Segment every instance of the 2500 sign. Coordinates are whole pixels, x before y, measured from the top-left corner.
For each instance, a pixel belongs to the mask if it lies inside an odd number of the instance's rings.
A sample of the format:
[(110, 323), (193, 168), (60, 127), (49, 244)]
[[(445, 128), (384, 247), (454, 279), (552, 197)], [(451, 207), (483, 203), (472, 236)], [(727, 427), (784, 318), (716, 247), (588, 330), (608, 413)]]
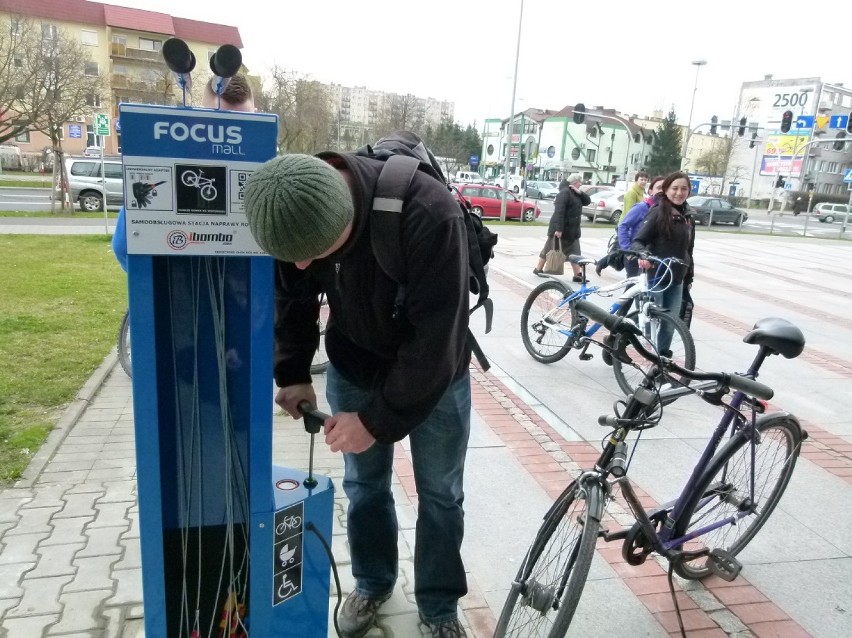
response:
[(806, 106), (809, 96), (809, 92), (799, 92), (797, 93), (792, 93), (774, 94), (774, 100), (773, 107), (787, 107)]

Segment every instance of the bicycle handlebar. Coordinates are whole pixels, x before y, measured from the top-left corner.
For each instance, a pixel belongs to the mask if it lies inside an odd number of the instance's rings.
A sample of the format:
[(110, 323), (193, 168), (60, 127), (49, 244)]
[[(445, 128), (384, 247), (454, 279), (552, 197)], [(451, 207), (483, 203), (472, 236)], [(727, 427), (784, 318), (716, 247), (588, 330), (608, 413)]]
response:
[(590, 319), (604, 326), (613, 334), (623, 335), (627, 338), (642, 357), (656, 364), (668, 372), (672, 372), (692, 380), (701, 381), (712, 381), (760, 399), (769, 400), (774, 396), (774, 391), (769, 386), (738, 374), (728, 373), (720, 373), (698, 372), (684, 368), (668, 359), (664, 359), (644, 347), (639, 338), (642, 334), (638, 326), (632, 321), (624, 317), (613, 315), (592, 303), (584, 300), (576, 300), (575, 305), (576, 310)]

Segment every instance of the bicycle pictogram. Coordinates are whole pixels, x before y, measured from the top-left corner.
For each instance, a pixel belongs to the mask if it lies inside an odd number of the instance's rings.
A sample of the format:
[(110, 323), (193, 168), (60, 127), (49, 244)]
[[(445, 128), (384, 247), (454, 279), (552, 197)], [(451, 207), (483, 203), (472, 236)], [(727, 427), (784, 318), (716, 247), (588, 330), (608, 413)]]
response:
[(198, 188), (203, 199), (209, 202), (216, 200), (218, 192), (214, 184), (215, 178), (208, 178), (204, 177), (204, 172), (199, 168), (197, 174), (193, 169), (186, 170), (182, 173), (181, 178), (182, 183), (186, 186)]
[(290, 515), (284, 518), (282, 522), (277, 525), (275, 530), (276, 534), (280, 536), (289, 530), (300, 528), (303, 519), (299, 516)]

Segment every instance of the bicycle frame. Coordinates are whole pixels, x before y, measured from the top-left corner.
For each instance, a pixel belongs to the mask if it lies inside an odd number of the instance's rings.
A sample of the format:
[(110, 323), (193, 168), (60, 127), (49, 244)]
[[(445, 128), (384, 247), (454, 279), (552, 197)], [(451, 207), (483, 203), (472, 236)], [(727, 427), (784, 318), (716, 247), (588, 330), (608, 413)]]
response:
[[(601, 296), (607, 296), (622, 288), (626, 288), (617, 301), (610, 306), (608, 313), (626, 315), (632, 304), (633, 299), (642, 292), (641, 286), (632, 284), (639, 284), (639, 277), (632, 277), (605, 287), (595, 286), (587, 286), (585, 282), (581, 284), (579, 289), (564, 297), (557, 307), (557, 310), (565, 308), (578, 299), (585, 299), (594, 294)], [(591, 337), (601, 328), (601, 323), (594, 323), (586, 328), (582, 336)], [(557, 332), (568, 337), (574, 336), (574, 325), (569, 330), (561, 329)]]
[[(732, 436), (748, 437), (754, 446), (753, 425), (746, 420), (738, 431), (735, 425), (735, 419), (747, 397), (743, 392), (736, 391), (701, 455), (690, 476), (676, 500), (662, 505), (649, 516), (639, 501), (626, 475), (616, 479), (613, 484), (618, 483), (633, 514), (657, 552), (668, 559), (673, 551), (681, 547), (687, 542), (751, 514), (748, 510), (741, 512), (692, 531), (683, 537), (671, 538), (676, 523), (683, 514), (685, 506), (695, 497), (695, 491), (728, 430)], [(626, 439), (632, 428), (621, 425), (610, 437), (596, 465), (602, 484), (608, 485), (605, 477), (617, 445)], [(623, 419), (627, 421), (638, 418), (645, 404), (634, 394), (630, 397), (624, 410)], [(692, 388), (676, 388), (660, 391), (660, 401), (702, 390), (700, 384)], [(760, 367), (767, 356), (762, 348), (758, 353), (745, 376), (752, 379), (756, 378)], [(655, 364), (642, 387), (653, 392), (654, 379), (658, 373), (658, 368)], [(754, 470), (753, 465), (750, 486), (750, 498), (754, 503)], [(652, 520), (663, 524), (658, 532)], [(698, 502), (706, 504), (710, 498)]]

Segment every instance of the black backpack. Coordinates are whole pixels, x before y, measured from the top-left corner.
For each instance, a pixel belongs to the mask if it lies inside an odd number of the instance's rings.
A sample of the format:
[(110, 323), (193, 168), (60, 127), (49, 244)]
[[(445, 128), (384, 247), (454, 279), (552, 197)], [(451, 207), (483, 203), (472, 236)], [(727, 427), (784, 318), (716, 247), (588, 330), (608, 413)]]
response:
[[(372, 207), (370, 228), (373, 251), (383, 271), (399, 285), (395, 303), (395, 313), (399, 313), (403, 307), (405, 292), (405, 268), (400, 235), (400, 218), (403, 202), (415, 172), (420, 170), (450, 188), (436, 159), (417, 135), (408, 131), (399, 131), (379, 140), (375, 145), (366, 145), (356, 150), (355, 154), (386, 162), (377, 181)], [(470, 313), (481, 307), (485, 309), (486, 333), (490, 332), (493, 315), (493, 303), (489, 296), (486, 264), (493, 256), (493, 249), (498, 239), (497, 235), (483, 225), (482, 220), (471, 212), (469, 205), (456, 190), (456, 196), (461, 209), (467, 232), (470, 291), (479, 297)], [(467, 342), (484, 371), (491, 366), (469, 328)]]

